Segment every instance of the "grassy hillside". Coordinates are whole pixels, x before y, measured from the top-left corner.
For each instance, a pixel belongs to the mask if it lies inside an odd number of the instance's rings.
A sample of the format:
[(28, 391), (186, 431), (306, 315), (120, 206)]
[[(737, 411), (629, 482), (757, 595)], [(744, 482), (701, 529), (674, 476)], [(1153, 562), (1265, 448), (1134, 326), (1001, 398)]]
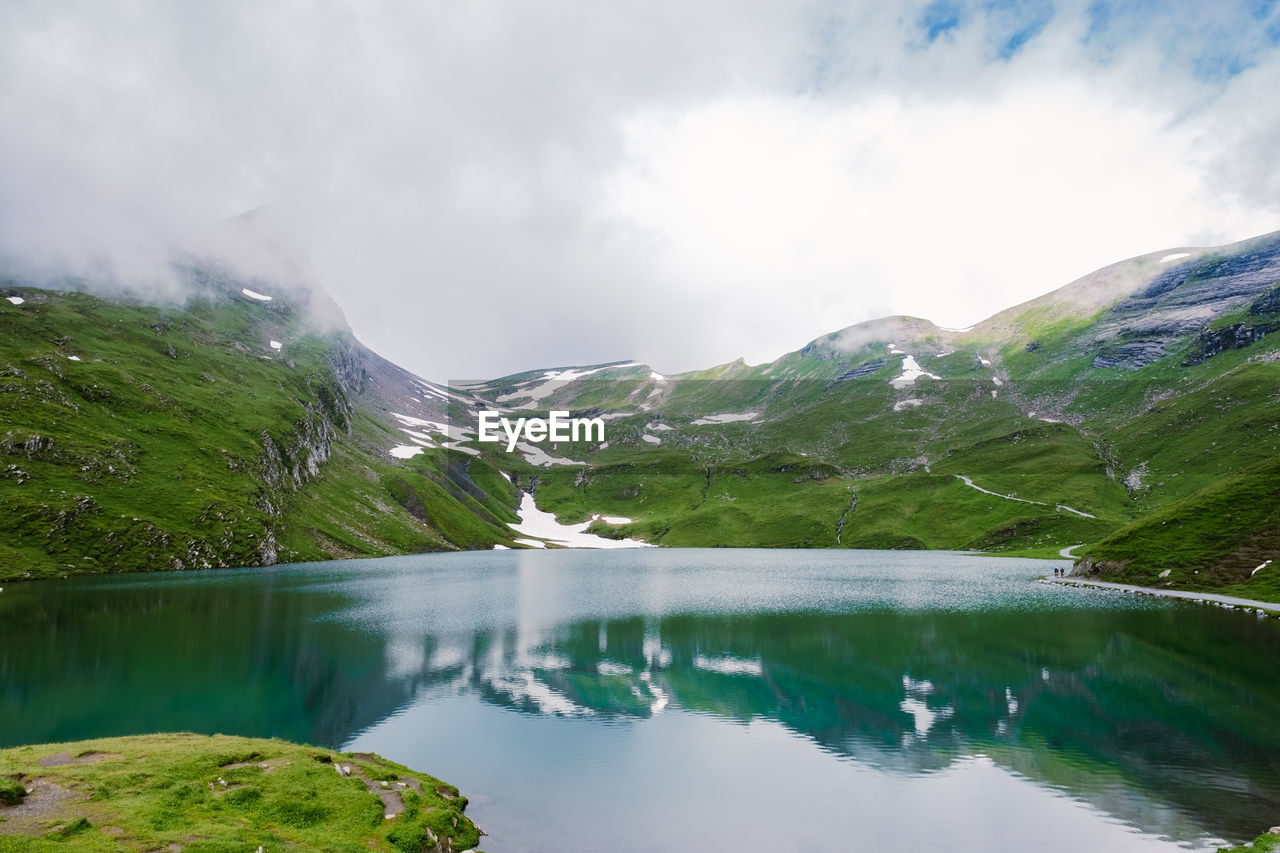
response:
[[(227, 278), (205, 273), (189, 304), (169, 310), (9, 286), (0, 305), (0, 400), (5, 432), (0, 442), (0, 577), (248, 564), (514, 544), (510, 528), (520, 499), (512, 479), (566, 523), (608, 515), (628, 522), (594, 520), (593, 532), (671, 546), (938, 548), (1053, 554), (1069, 546), (1094, 542), (1090, 567), (1135, 580), (1218, 587), (1243, 583), (1266, 595), (1266, 573), (1246, 579), (1242, 572), (1279, 555), (1280, 531), (1263, 493), (1280, 445), (1280, 234), (1192, 254), (1170, 265), (1158, 253), (1113, 265), (968, 330), (944, 330), (924, 320), (898, 316), (833, 332), (767, 365), (735, 362), (672, 377), (631, 362), (524, 372), (463, 389), (437, 387), (377, 358), (342, 331), (318, 331), (288, 299), (256, 300)], [(606, 420), (606, 440), (506, 447), (475, 442), (476, 412), (483, 407), (526, 418), (560, 410)], [(1203, 508), (1230, 519), (1215, 528)]]
[(1280, 457), (1274, 457), (1153, 512), (1081, 551), (1085, 559), (1075, 573), (1094, 573), (1104, 579), (1143, 585), (1219, 591), (1261, 600), (1280, 601), (1280, 561), (1258, 568), (1280, 555)]
[[(524, 451), (510, 454), (477, 444), (487, 458), (534, 491), (539, 505), (570, 522), (601, 514), (629, 518), (629, 525), (595, 523), (600, 534), (638, 536), (663, 545), (981, 549), (1050, 555), (1080, 543), (1101, 543), (1090, 553), (1147, 580), (1177, 563), (1165, 583), (1216, 587), (1243, 582), (1244, 562), (1280, 557), (1278, 522), (1255, 493), (1274, 467), (1280, 445), (1280, 236), (1272, 235), (1215, 251), (1191, 251), (1180, 264), (1166, 264), (1159, 253), (1122, 262), (965, 331), (948, 331), (916, 318), (889, 318), (829, 334), (769, 364), (749, 367), (740, 361), (667, 378), (630, 363), (523, 373), (489, 383), (478, 395), (530, 417), (554, 408), (608, 419), (607, 441), (562, 446), (551, 460)], [(1216, 487), (1215, 521), (1190, 507)], [(1204, 517), (1193, 523), (1167, 525), (1164, 511)], [(1265, 573), (1248, 582), (1254, 594), (1265, 595)], [(1157, 544), (1146, 518), (1164, 531)]]
[(478, 844), (479, 831), (463, 813), (468, 801), (452, 785), (370, 754), (346, 754), (274, 740), (183, 734), (163, 734), (0, 749), (0, 852), (9, 853), (154, 851), (160, 849), (193, 853), (294, 849), (332, 853), (378, 850), (417, 853), (423, 849), (466, 850)]
[(85, 294), (8, 287), (0, 312), (0, 578), (36, 577), (75, 572), (178, 569), (486, 546), (509, 538), (495, 518), (514, 500), (508, 489), (489, 501), (490, 511), (479, 520), (455, 480), (466, 479), (467, 456), (435, 447), (405, 465), (388, 456), (387, 448), (403, 440), (371, 414), (357, 387), (343, 381), (341, 368), (355, 352), (348, 332), (312, 330), (287, 304), (209, 293), (170, 309), (105, 300)]

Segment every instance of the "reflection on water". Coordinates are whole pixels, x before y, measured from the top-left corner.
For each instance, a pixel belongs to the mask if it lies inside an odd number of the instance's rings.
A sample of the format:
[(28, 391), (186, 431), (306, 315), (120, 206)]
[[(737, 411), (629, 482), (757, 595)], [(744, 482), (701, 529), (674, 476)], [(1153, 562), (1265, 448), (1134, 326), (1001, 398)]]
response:
[[(1278, 623), (1212, 609), (1031, 583), (1046, 564), (939, 554), (642, 551), (638, 552), (438, 555), (255, 571), (90, 580), (9, 587), (0, 598), (0, 741), (9, 744), (172, 729), (278, 736), (336, 746), (357, 743), (442, 776), (472, 792), (476, 819), (494, 835), (486, 850), (541, 849), (541, 842), (621, 850), (616, 832), (634, 819), (626, 809), (661, 810), (672, 845), (717, 825), (711, 847), (758, 843), (773, 836), (746, 818), (785, 800), (797, 812), (776, 817), (806, 828), (771, 839), (786, 849), (843, 849), (844, 833), (890, 819), (879, 842), (941, 840), (946, 850), (1029, 842), (1052, 850), (1083, 842), (1148, 850), (1161, 837), (1202, 847), (1211, 836), (1242, 841), (1280, 820), (1280, 679)], [(565, 826), (556, 826), (556, 799), (572, 791), (577, 809)], [(649, 849), (655, 833), (652, 815), (636, 849)], [(967, 837), (937, 839), (937, 826)], [(990, 837), (992, 820), (1009, 834)]]

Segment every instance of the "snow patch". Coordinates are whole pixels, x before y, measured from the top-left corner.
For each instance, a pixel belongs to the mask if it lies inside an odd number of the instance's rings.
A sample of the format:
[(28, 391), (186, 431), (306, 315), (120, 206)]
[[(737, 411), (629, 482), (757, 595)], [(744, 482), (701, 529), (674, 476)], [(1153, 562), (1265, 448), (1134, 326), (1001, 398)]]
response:
[(633, 521), (628, 517), (607, 516), (597, 516), (594, 517), (606, 523), (616, 525), (622, 525), (629, 524)]
[(282, 349), (282, 343), (278, 341), (274, 340), (270, 340), (269, 343), (271, 349), (278, 351)]
[(494, 544), (492, 550), (510, 550), (510, 547), (500, 544)]
[(273, 297), (259, 293), (258, 293), (247, 288), (242, 288), (242, 294), (254, 300), (266, 302), (272, 301)]
[(632, 539), (614, 540), (584, 532), (594, 519), (573, 525), (562, 525), (556, 519), (554, 514), (537, 509), (532, 495), (524, 492), (519, 511), (520, 523), (509, 525), (515, 532), (538, 539), (518, 539), (514, 541), (539, 547), (545, 547), (539, 540), (566, 547), (610, 549), (614, 548), (653, 547), (646, 543)]
[(669, 431), (674, 428), (668, 424), (655, 422), (655, 423), (646, 424), (645, 429), (653, 431)]
[(539, 447), (526, 442), (520, 442), (516, 445), (524, 458), (532, 464), (544, 467), (549, 467), (555, 465), (585, 465), (583, 462), (565, 458), (552, 456)]
[(401, 427), (401, 431), (409, 435), (412, 440), (417, 444), (426, 447), (433, 447), (434, 445), (430, 436), (424, 433), (418, 432)]
[(1173, 253), (1166, 255), (1159, 259), (1158, 263), (1163, 264), (1183, 258), (1189, 257), (1191, 253), (1185, 252)]
[(516, 399), (528, 398), (531, 402), (540, 400), (559, 388), (573, 381), (601, 371), (621, 369), (628, 367), (643, 366), (637, 362), (631, 362), (588, 369), (569, 368), (564, 370), (557, 370), (545, 371), (540, 380), (531, 380), (542, 383), (530, 389), (514, 391), (508, 394), (501, 395), (496, 398), (498, 402), (504, 402)]
[(762, 412), (747, 412), (743, 413), (726, 413), (706, 416), (692, 421), (692, 425), (707, 425), (746, 421), (753, 421), (761, 416)]
[(913, 385), (917, 379), (923, 376), (935, 379), (942, 378), (922, 369), (912, 354), (905, 354), (902, 365), (902, 373), (894, 379), (890, 380), (890, 384), (899, 388)]
[(917, 407), (923, 404), (922, 400), (913, 398), (899, 401), (893, 405), (893, 410), (895, 412)]
[(81, 358), (79, 356), (71, 355), (72, 356), (67, 356), (68, 360), (75, 361), (81, 361)]
[(661, 445), (661, 440), (659, 437), (647, 434), (643, 434), (642, 438), (645, 442), (656, 445)]
[(446, 401), (449, 401), (449, 396), (433, 386), (423, 381), (417, 381), (416, 384), (421, 391), (422, 392), (436, 397)]
[(24, 304), (25, 300), (24, 298), (16, 296), (11, 296), (6, 298), (15, 306)]
[(431, 421), (401, 414), (392, 412), (391, 415), (401, 421), (401, 423), (407, 426), (442, 426), (437, 422)]
[(391, 412), (392, 416), (396, 418), (405, 426), (423, 427), (457, 441), (466, 440), (474, 436), (474, 431), (469, 428), (456, 426), (439, 422)]
[(392, 456), (399, 459), (409, 459), (421, 453), (424, 449), (421, 445), (398, 445), (389, 451)]
[(442, 447), (458, 451), (473, 456), (480, 456), (481, 452), (474, 448), (464, 445), (459, 442), (442, 443)]
[(660, 383), (664, 383), (666, 381), (666, 377), (660, 374), (655, 371), (651, 371), (650, 378), (655, 381)]

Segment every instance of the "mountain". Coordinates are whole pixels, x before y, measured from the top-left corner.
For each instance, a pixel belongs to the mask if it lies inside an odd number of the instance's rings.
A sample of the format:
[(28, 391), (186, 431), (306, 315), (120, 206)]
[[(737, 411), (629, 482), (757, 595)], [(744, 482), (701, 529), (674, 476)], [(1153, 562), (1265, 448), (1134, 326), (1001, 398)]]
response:
[(669, 545), (713, 545), (983, 549), (1048, 555), (1084, 543), (1079, 571), (1141, 583), (1197, 588), (1232, 587), (1262, 597), (1280, 594), (1269, 572), (1252, 570), (1280, 552), (1276, 461), (1280, 446), (1280, 365), (1280, 233), (1217, 249), (1179, 248), (1128, 259), (964, 330), (947, 330), (917, 318), (890, 318), (833, 332), (769, 364), (749, 366), (739, 361), (691, 374), (660, 377), (644, 365), (626, 364), (523, 373), (470, 389), (491, 404), (530, 414), (554, 407), (609, 419), (608, 442), (522, 449), (523, 460), (486, 452), (565, 520), (583, 520), (595, 513), (632, 519), (612, 532)]
[[(109, 300), (74, 290), (43, 290), (0, 281), (0, 402), (4, 422), (0, 443), (0, 577), (36, 577), (76, 572), (203, 568), (491, 546), (511, 542), (516, 490), (496, 469), (430, 432), (451, 393), (414, 377), (361, 346), (346, 329), (316, 322), (316, 292), (239, 278), (214, 263), (180, 266), (186, 297), (181, 303), (149, 304), (128, 296)], [(402, 463), (387, 452), (398, 444), (417, 455)]]
[[(538, 506), (604, 537), (637, 537), (658, 545), (973, 549), (1049, 556), (1079, 545), (1077, 571), (1153, 585), (1233, 589), (1256, 598), (1280, 596), (1274, 570), (1254, 570), (1280, 552), (1280, 405), (1280, 232), (1225, 247), (1171, 249), (1121, 261), (965, 330), (943, 329), (921, 318), (897, 317), (842, 328), (765, 365), (736, 362), (674, 376), (634, 362), (538, 369), (459, 388), (431, 383), (392, 365), (355, 341), (348, 329), (316, 320), (322, 295), (272, 279), (247, 279), (203, 260), (180, 267), (188, 297), (180, 307), (0, 283), (4, 405), (1, 574), (240, 565), (451, 548), (521, 547), (513, 529), (522, 489)], [(603, 422), (605, 436), (565, 442), (480, 443), (478, 414), (485, 409), (514, 421), (558, 410)]]

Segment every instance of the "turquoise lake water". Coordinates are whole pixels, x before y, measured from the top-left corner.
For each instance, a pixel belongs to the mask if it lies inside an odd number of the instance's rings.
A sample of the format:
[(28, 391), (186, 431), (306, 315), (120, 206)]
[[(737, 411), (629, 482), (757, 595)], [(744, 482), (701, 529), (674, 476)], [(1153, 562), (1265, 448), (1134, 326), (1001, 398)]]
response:
[(1203, 849), (1252, 837), (1280, 820), (1280, 621), (1199, 605), (1037, 583), (1054, 563), (947, 553), (647, 549), (619, 551), (470, 552), (228, 571), (91, 578), (13, 585), (0, 592), (0, 745), (172, 730), (271, 736), (378, 753), (456, 783), (469, 798), (488, 853), (553, 850), (1146, 850)]

